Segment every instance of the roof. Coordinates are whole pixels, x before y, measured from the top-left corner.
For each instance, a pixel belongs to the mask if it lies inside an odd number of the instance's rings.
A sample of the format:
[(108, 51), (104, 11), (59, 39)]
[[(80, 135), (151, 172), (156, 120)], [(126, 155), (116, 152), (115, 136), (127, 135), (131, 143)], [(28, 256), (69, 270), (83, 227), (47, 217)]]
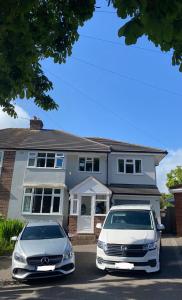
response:
[(160, 196), (160, 193), (157, 187), (158, 186), (153, 185), (137, 184), (111, 184), (107, 187), (114, 193), (112, 194), (129, 195), (145, 195), (156, 196)]
[(163, 155), (167, 154), (167, 151), (155, 148), (147, 147), (139, 145), (131, 144), (125, 142), (102, 138), (89, 138), (81, 137), (59, 130), (47, 130), (49, 129), (34, 130), (27, 128), (9, 128), (5, 129), (0, 129), (0, 149), (17, 149), (40, 150), (66, 151), (85, 152), (98, 152), (102, 153), (113, 152), (123, 152), (142, 153), (163, 154)]
[(110, 152), (110, 147), (91, 140), (58, 130), (48, 130), (44, 129), (38, 130), (33, 130), (21, 128), (9, 128), (0, 130), (0, 149), (18, 149), (41, 150), (45, 150), (68, 151), (91, 152)]
[(143, 204), (131, 204), (127, 205), (123, 204), (121, 205), (112, 206), (110, 209), (111, 210), (150, 210), (152, 209), (151, 205)]
[(121, 152), (146, 153), (165, 154), (167, 154), (167, 151), (161, 149), (144, 146), (135, 144), (128, 143), (126, 142), (109, 139), (97, 137), (88, 137), (88, 139), (96, 142), (101, 143), (105, 145), (110, 147), (112, 152)]

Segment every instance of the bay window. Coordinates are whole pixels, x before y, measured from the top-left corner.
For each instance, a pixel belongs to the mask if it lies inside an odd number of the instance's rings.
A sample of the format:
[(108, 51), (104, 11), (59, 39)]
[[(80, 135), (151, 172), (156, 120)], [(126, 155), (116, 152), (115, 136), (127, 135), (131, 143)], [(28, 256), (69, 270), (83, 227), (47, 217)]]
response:
[(23, 207), (22, 208), (23, 213), (40, 214), (59, 214), (61, 211), (61, 189), (43, 188), (34, 188), (27, 187), (24, 191)]
[(64, 162), (64, 154), (62, 153), (57, 153), (47, 152), (49, 153), (43, 152), (30, 152), (29, 154), (28, 163), (28, 167), (45, 168), (63, 168)]

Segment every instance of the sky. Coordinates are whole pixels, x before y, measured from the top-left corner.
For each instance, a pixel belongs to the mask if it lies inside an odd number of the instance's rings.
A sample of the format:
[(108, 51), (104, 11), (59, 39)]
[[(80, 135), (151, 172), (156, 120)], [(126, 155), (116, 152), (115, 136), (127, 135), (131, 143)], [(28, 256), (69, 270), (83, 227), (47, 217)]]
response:
[(68, 57), (66, 63), (61, 65), (56, 64), (50, 59), (42, 61), (42, 66), (45, 73), (53, 83), (54, 88), (50, 93), (59, 105), (59, 110), (46, 112), (35, 106), (31, 100), (26, 101), (17, 99), (16, 106), (19, 119), (13, 120), (0, 110), (0, 128), (11, 127), (29, 127), (29, 117), (36, 116), (42, 119), (45, 128), (60, 129), (82, 136), (94, 136), (105, 137), (168, 150), (169, 154), (161, 163), (157, 170), (157, 183), (162, 192), (167, 192), (165, 185), (166, 173), (176, 166), (182, 164), (182, 141), (181, 137), (182, 125), (181, 121), (182, 103), (182, 76), (177, 67), (171, 66), (171, 53), (163, 53), (144, 37), (140, 38), (135, 46), (126, 46), (123, 38), (118, 38), (117, 31), (125, 22), (118, 18), (113, 7), (107, 7), (106, 0), (101, 0), (96, 2), (99, 7), (94, 14), (93, 18), (85, 23), (83, 27), (79, 29), (80, 37), (73, 47), (72, 56)]

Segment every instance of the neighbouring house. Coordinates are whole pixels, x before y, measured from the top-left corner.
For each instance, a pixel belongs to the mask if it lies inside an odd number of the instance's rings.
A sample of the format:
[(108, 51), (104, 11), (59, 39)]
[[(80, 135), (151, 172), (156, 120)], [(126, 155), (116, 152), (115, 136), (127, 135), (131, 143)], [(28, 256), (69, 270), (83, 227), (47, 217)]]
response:
[(177, 236), (178, 236), (182, 237), (182, 184), (179, 184), (170, 188), (170, 192), (174, 195), (175, 213), (176, 231)]
[(69, 230), (71, 234), (85, 233), (96, 234), (95, 223), (103, 221), (107, 212), (112, 204), (117, 204), (136, 203), (140, 202), (147, 203), (152, 203), (156, 211), (157, 217), (160, 220), (160, 194), (156, 185), (156, 175), (155, 168), (168, 152), (159, 149), (136, 145), (118, 141), (102, 138), (89, 138), (79, 137), (63, 131), (44, 129), (42, 121), (34, 117), (30, 122), (30, 128), (25, 129), (21, 128), (10, 128), (0, 130), (0, 213), (9, 218), (15, 218), (29, 220), (37, 220), (50, 219), (57, 220), (65, 226), (69, 225)]

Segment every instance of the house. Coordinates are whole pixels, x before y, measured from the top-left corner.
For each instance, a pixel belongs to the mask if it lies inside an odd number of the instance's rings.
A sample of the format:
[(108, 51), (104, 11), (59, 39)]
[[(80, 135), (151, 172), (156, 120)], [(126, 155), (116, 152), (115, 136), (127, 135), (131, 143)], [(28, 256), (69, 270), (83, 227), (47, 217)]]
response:
[(43, 124), (41, 120), (35, 118), (30, 121), (30, 128), (25, 129), (21, 128), (10, 128), (0, 130), (0, 213), (9, 218), (15, 218), (29, 220), (37, 220), (50, 219), (57, 220), (65, 226), (69, 225), (69, 231), (74, 234), (79, 233), (96, 233), (95, 224), (102, 221), (112, 204), (133, 203), (141, 202), (146, 203), (152, 203), (156, 211), (156, 217), (160, 220), (160, 211), (159, 200), (160, 194), (156, 185), (156, 177), (155, 168), (168, 152), (159, 149), (142, 146), (101, 138), (85, 138), (76, 136), (72, 134), (57, 130), (48, 130), (43, 128)]

